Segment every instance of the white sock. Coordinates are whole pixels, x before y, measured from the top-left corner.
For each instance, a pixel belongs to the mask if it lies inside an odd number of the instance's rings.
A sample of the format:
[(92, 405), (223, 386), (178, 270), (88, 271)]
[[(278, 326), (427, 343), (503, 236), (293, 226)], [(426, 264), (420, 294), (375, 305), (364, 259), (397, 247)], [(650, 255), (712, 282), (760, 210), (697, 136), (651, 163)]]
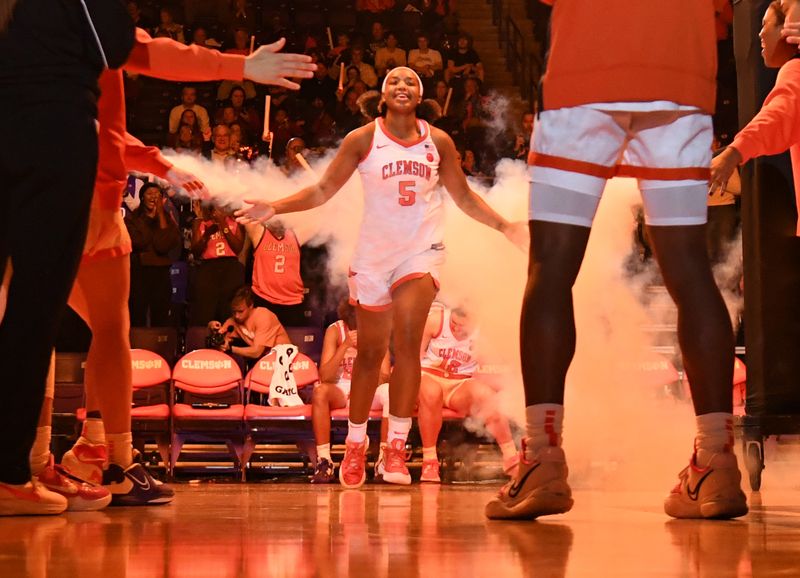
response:
[(327, 444), (316, 445), (317, 459), (317, 463), (324, 459), (328, 460), (328, 462), (332, 463), (332, 460), (330, 452), (331, 444), (327, 442)]
[(367, 434), (367, 421), (360, 424), (356, 424), (349, 420), (348, 421), (348, 432), (346, 441), (353, 443), (362, 443), (366, 440)]
[(398, 439), (402, 441), (404, 447), (412, 424), (412, 417), (397, 417), (390, 414), (388, 418), (388, 426), (387, 443), (389, 446), (393, 445), (393, 441)]
[(699, 454), (703, 452), (703, 463), (716, 453), (729, 452), (733, 450), (734, 437), (733, 436), (733, 414), (724, 412), (716, 412), (696, 416), (697, 434), (695, 440), (695, 448)]
[(506, 442), (499, 445), (502, 455), (504, 459), (509, 459), (513, 457), (517, 454), (517, 450), (513, 440)]
[(106, 436), (108, 447), (109, 462), (117, 464), (124, 468), (129, 467), (132, 463), (132, 456), (133, 452), (132, 441), (132, 432), (126, 432), (118, 434), (107, 434)]
[(431, 447), (423, 447), (423, 461), (438, 461), (438, 457), (436, 445)]
[(106, 439), (103, 421), (101, 418), (87, 418), (84, 422), (80, 438), (77, 443), (80, 443), (92, 445), (102, 445), (106, 443)]
[(561, 447), (564, 410), (564, 406), (560, 404), (548, 404), (537, 404), (526, 407), (526, 428), (527, 438), (526, 442), (528, 453), (527, 458), (532, 459), (534, 454), (540, 449), (549, 446)]
[(31, 470), (33, 475), (38, 475), (48, 465), (50, 458), (50, 452), (51, 436), (52, 430), (51, 426), (39, 426), (36, 430), (36, 436), (30, 454), (29, 458)]

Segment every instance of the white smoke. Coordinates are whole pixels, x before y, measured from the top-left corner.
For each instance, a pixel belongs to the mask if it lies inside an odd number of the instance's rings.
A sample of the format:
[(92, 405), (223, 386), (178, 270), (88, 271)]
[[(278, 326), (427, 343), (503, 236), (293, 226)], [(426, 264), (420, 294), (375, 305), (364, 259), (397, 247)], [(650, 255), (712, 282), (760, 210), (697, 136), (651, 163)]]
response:
[[(665, 388), (648, 370), (661, 369), (667, 364), (653, 353), (643, 327), (654, 320), (639, 298), (642, 280), (628, 278), (623, 264), (632, 251), (633, 206), (641, 200), (633, 180), (619, 179), (610, 182), (600, 206), (582, 270), (573, 291), (578, 335), (576, 355), (567, 378), (564, 441), (575, 485), (612, 482), (616, 488), (666, 489), (691, 454), (694, 415), (689, 404), (665, 395)], [(519, 367), (519, 317), (526, 276), (527, 256), (510, 244), (502, 235), (472, 220), (448, 203), (445, 233), (448, 260), (442, 272), (442, 300), (451, 304), (468, 303), (481, 327), (478, 351), (489, 363), (509, 367), (511, 372), (501, 380), (498, 398), (504, 414), (517, 423), (524, 424), (524, 399)], [(232, 170), (186, 155), (171, 156), (175, 163), (199, 176), (217, 198), (237, 207), (246, 197), (282, 198), (315, 181), (312, 173), (302, 172), (289, 177), (266, 161)], [(363, 204), (360, 180), (355, 175), (328, 204), (305, 213), (280, 217), (304, 237), (330, 242), (332, 277), (344, 276), (356, 240)], [(498, 165), (496, 183), (489, 190), (472, 185), (500, 214), (513, 221), (527, 221), (528, 181), (525, 164), (505, 159)], [(331, 160), (331, 155), (312, 163), (315, 173), (320, 176)]]

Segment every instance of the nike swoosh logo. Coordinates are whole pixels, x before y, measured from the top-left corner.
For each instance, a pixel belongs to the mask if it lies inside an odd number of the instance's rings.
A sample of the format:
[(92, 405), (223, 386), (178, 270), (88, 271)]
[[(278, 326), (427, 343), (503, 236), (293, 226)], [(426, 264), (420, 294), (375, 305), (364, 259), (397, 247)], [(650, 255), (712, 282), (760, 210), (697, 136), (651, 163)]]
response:
[(41, 502), (41, 497), (34, 491), (30, 491), (23, 489), (21, 490), (14, 488), (7, 484), (0, 484), (0, 489), (4, 490), (9, 493), (14, 497), (21, 500), (32, 502)]
[(143, 481), (139, 479), (131, 473), (128, 473), (127, 476), (131, 479), (144, 491), (150, 491), (151, 487), (150, 481), (145, 477)]
[(687, 493), (689, 497), (692, 501), (697, 501), (701, 487), (704, 482), (713, 471), (714, 470), (709, 470), (703, 475), (697, 483), (694, 489), (691, 488), (687, 479)]
[(522, 477), (519, 481), (515, 481), (509, 489), (508, 494), (510, 498), (516, 498), (527, 479), (542, 463), (537, 463), (529, 470)]
[(384, 148), (390, 145), (386, 144), (383, 144), (385, 145), (377, 145), (376, 148), (379, 149)]

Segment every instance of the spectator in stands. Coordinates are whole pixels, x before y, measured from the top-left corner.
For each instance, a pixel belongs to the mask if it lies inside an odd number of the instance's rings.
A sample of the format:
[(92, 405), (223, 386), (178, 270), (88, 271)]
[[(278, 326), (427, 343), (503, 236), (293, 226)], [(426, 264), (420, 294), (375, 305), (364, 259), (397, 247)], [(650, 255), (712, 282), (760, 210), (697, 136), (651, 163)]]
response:
[[(350, 36), (346, 33), (342, 32), (337, 34), (337, 43), (328, 53), (328, 60), (335, 63), (339, 60), (347, 63), (350, 59)], [(332, 67), (332, 69), (336, 67)]]
[(244, 89), (239, 86), (235, 86), (230, 93), (230, 105), (234, 108), (235, 121), (241, 123), (248, 139), (252, 141), (255, 137), (261, 133), (263, 126), (262, 120), (258, 111), (253, 106), (246, 103), (246, 95)]
[(131, 265), (131, 287), (129, 305), (132, 326), (148, 326), (148, 314), (151, 326), (169, 326), (169, 310), (171, 299), (170, 267), (172, 260), (168, 254), (181, 246), (181, 238), (177, 223), (166, 210), (165, 205), (168, 201), (157, 184), (148, 182), (140, 189), (141, 203), (125, 220), (132, 244)]
[(355, 88), (357, 84), (361, 84), (366, 85), (360, 77), (360, 71), (358, 67), (352, 65), (346, 68), (345, 75), (346, 73), (345, 81), (341, 89), (337, 88), (335, 95), (340, 102), (342, 101), (346, 92), (350, 89)]
[[(432, 84), (441, 76), (443, 68), (443, 63), (441, 53), (437, 50), (429, 48), (429, 38), (427, 34), (423, 32), (418, 35), (417, 40), (417, 48), (410, 51), (408, 57), (408, 63), (409, 67), (416, 71), (422, 80), (426, 94), (433, 88)], [(444, 106), (444, 100), (439, 105)]]
[(246, 146), (249, 141), (247, 134), (238, 120), (229, 124), (228, 127), (230, 131), (230, 149), (235, 155), (242, 146)]
[(354, 66), (359, 69), (360, 79), (364, 81), (369, 88), (375, 88), (378, 83), (378, 78), (374, 68), (369, 64), (363, 61), (364, 51), (362, 47), (354, 47), (351, 51), (351, 59), (350, 66)]
[[(227, 80), (220, 83), (217, 93), (217, 101), (224, 101), (228, 99), (232, 90), (235, 86), (239, 86), (243, 88), (247, 99), (252, 99), (256, 97), (255, 85), (249, 79), (242, 82), (235, 82)], [(250, 35), (246, 29), (239, 28), (234, 31), (234, 46), (225, 50), (225, 53), (242, 55), (246, 56), (250, 54), (249, 45), (250, 39)]]
[(235, 294), (231, 302), (231, 308), (232, 316), (226, 320), (223, 324), (216, 320), (208, 323), (209, 331), (217, 331), (226, 336), (220, 350), (257, 361), (273, 347), (279, 344), (290, 344), (291, 342), (283, 326), (275, 315), (269, 309), (254, 305), (253, 295), (249, 288), (243, 286)]
[(527, 162), (529, 151), (532, 132), (534, 121), (534, 114), (531, 112), (525, 112), (522, 116), (522, 122), (521, 131), (517, 133), (513, 153), (513, 158)]
[(192, 282), (192, 290), (190, 304), (190, 326), (204, 326), (214, 319), (221, 319), (227, 315), (233, 296), (244, 283), (244, 268), (238, 257), (244, 245), (244, 229), (225, 211), (218, 207), (202, 207), (199, 201), (194, 201), (193, 206), (196, 217), (192, 224), (192, 250), (196, 265)]
[(230, 146), (230, 130), (228, 126), (224, 124), (220, 124), (214, 127), (212, 140), (213, 148), (204, 155), (214, 162), (224, 163), (230, 160), (233, 155)]
[(305, 290), (300, 271), (301, 253), (301, 245), (294, 231), (286, 228), (281, 222), (274, 221), (266, 225), (256, 224), (246, 225), (245, 229), (253, 248), (252, 289), (257, 306), (265, 307), (275, 313), (282, 323), (288, 326), (301, 326), (305, 324), (304, 308)]
[(449, 110), (445, 111), (444, 109), (447, 102), (447, 96), (449, 88), (448, 83), (444, 80), (438, 80), (434, 87), (434, 100), (439, 104), (442, 109), (442, 114), (446, 116), (446, 113), (452, 113), (452, 98), (449, 106)]
[(382, 15), (387, 11), (395, 7), (395, 0), (356, 0), (356, 8), (359, 18), (359, 28), (364, 29), (371, 23), (379, 20)]
[(193, 110), (196, 116), (201, 133), (210, 130), (210, 124), (208, 112), (204, 107), (196, 103), (197, 97), (197, 92), (195, 86), (183, 86), (181, 94), (181, 103), (170, 110), (169, 121), (169, 132), (173, 134), (177, 132), (181, 121), (182, 115), (185, 110)]
[(332, 113), (333, 105), (324, 101), (319, 96), (312, 100), (305, 126), (306, 130), (305, 135), (306, 140), (314, 147), (325, 146), (333, 146), (336, 134), (334, 124), (335, 124), (334, 117)]
[(182, 43), (185, 43), (185, 39), (183, 25), (175, 22), (173, 9), (164, 5), (160, 10), (160, 23), (154, 30), (153, 37), (167, 37)]
[(452, 86), (463, 86), (463, 82), (467, 77), (474, 76), (483, 81), (484, 79), (484, 69), (479, 56), (476, 51), (472, 48), (472, 41), (470, 36), (465, 33), (459, 33), (457, 41), (457, 48), (448, 54), (448, 63), (445, 72), (445, 80)]
[(489, 117), (489, 113), (485, 97), (480, 93), (480, 84), (478, 79), (474, 77), (468, 77), (464, 83), (464, 95), (457, 109), (456, 114), (465, 129), (474, 128), (482, 126)]
[(364, 119), (357, 102), (359, 95), (355, 88), (350, 88), (345, 93), (338, 109), (335, 119), (336, 130), (339, 137), (344, 137), (346, 134), (362, 125)]
[(132, 0), (127, 3), (127, 9), (135, 27), (147, 30), (152, 30), (153, 24), (142, 12), (139, 6), (138, 2)]
[(328, 75), (329, 70), (325, 60), (317, 60), (317, 67), (313, 78), (304, 80), (301, 84), (300, 97), (308, 103), (312, 103), (315, 98), (319, 98), (325, 103), (332, 103), (336, 101), (337, 81), (332, 78)]
[[(315, 470), (310, 482), (315, 484), (330, 483), (334, 481), (334, 466), (330, 451), (330, 439), (331, 411), (348, 407), (353, 365), (357, 354), (357, 334), (355, 308), (348, 303), (348, 298), (343, 298), (339, 304), (338, 309), (339, 320), (329, 326), (324, 337), (319, 369), (320, 382), (314, 388), (312, 396), (312, 421), (316, 447), (316, 459)], [(391, 369), (388, 351), (381, 366), (380, 384), (373, 399), (372, 409), (382, 409), (388, 417), (388, 381)]]
[(475, 154), (472, 149), (465, 149), (460, 152), (461, 156), (461, 166), (462, 170), (466, 176), (479, 177), (485, 176), (480, 171), (477, 165)]
[(279, 163), (283, 160), (285, 153), (287, 143), (294, 137), (301, 137), (305, 131), (303, 127), (304, 121), (300, 118), (293, 118), (285, 108), (276, 109), (274, 121), (270, 125), (270, 129), (273, 134), (273, 160)]
[(253, 34), (258, 28), (256, 21), (255, 9), (245, 0), (230, 0), (226, 9), (220, 18), (221, 23), (228, 32), (232, 33), (240, 29), (247, 31), (249, 34)]
[(382, 48), (386, 47), (386, 37), (384, 28), (382, 23), (376, 20), (371, 24), (370, 38), (364, 52), (364, 60), (376, 66), (376, 56), (378, 51)]
[(375, 58), (375, 68), (379, 77), (384, 77), (389, 70), (398, 66), (406, 66), (407, 62), (406, 55), (406, 51), (398, 47), (398, 38), (394, 32), (389, 32), (386, 36), (386, 46), (378, 49)]
[(191, 125), (182, 123), (179, 128), (177, 133), (168, 135), (167, 142), (167, 146), (172, 148), (179, 152), (186, 152), (201, 153), (203, 146), (203, 139), (197, 128), (193, 128)]

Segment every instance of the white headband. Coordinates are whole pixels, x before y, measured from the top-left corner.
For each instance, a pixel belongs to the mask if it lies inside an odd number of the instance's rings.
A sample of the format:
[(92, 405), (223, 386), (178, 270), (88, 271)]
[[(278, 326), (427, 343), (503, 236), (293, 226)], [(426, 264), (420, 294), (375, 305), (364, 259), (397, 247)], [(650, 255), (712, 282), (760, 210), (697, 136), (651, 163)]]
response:
[(422, 82), (420, 78), (416, 72), (412, 69), (404, 66), (399, 66), (401, 67), (396, 67), (389, 71), (384, 79), (381, 89), (381, 95), (385, 92), (388, 79), (391, 74), (396, 71), (403, 69), (408, 71), (412, 73), (416, 79), (419, 87), (420, 99), (422, 99), (423, 93), (423, 87)]

